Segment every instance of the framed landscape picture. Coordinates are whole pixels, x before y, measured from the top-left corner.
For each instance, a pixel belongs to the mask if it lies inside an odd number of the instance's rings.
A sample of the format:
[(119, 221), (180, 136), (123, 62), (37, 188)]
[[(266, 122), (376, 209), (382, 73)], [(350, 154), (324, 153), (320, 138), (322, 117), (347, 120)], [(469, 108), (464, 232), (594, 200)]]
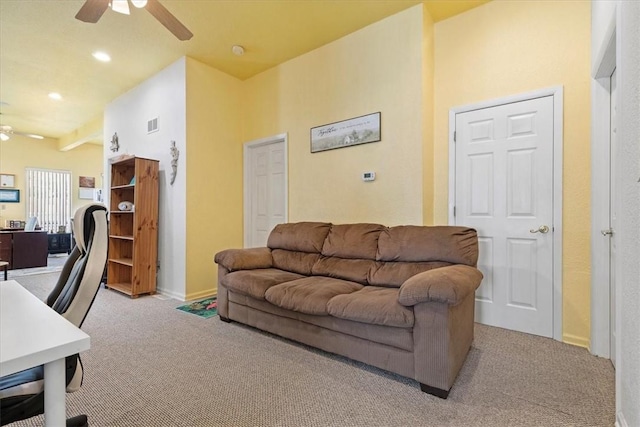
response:
[(381, 113), (379, 112), (342, 121), (311, 128), (311, 153), (329, 150), (379, 141), (381, 140)]
[(19, 203), (20, 201), (20, 190), (16, 189), (6, 189), (2, 188), (1, 190), (0, 188), (0, 203)]

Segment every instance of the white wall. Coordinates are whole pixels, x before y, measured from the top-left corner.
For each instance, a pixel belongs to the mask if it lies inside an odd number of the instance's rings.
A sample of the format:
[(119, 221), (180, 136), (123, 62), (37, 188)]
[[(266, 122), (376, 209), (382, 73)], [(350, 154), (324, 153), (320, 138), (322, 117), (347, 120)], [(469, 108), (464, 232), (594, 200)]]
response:
[(621, 268), (618, 304), (620, 315), (619, 326), (620, 354), (616, 380), (618, 384), (617, 397), (618, 423), (622, 426), (640, 426), (640, 222), (640, 2), (626, 0), (618, 3), (617, 48), (617, 64), (619, 84), (620, 141), (618, 158), (620, 175), (619, 181), (620, 201), (620, 245), (619, 249)]
[[(186, 214), (186, 142), (186, 77), (185, 58), (182, 58), (107, 105), (104, 116), (105, 193), (108, 197), (108, 188), (110, 181), (110, 169), (108, 159), (116, 155), (129, 154), (141, 157), (159, 160), (159, 218), (158, 257), (160, 268), (158, 272), (157, 287), (158, 292), (183, 300), (185, 294)], [(177, 176), (174, 184), (170, 185), (171, 160), (170, 149), (171, 141), (175, 141), (180, 153)], [(147, 120), (158, 117), (158, 131), (147, 135)], [(118, 135), (120, 148), (117, 153), (111, 152), (109, 142), (116, 131)]]
[[(621, 427), (640, 426), (640, 316), (639, 312), (640, 302), (640, 184), (640, 96), (640, 1), (612, 1), (600, 0), (592, 2), (592, 59), (594, 67), (601, 62), (602, 54), (607, 42), (606, 37), (611, 22), (616, 24), (616, 65), (618, 80), (618, 157), (612, 160), (616, 163), (619, 198), (619, 226), (616, 235), (618, 239), (617, 294), (617, 329), (616, 410), (616, 424)], [(593, 155), (597, 151), (599, 147), (595, 145)]]

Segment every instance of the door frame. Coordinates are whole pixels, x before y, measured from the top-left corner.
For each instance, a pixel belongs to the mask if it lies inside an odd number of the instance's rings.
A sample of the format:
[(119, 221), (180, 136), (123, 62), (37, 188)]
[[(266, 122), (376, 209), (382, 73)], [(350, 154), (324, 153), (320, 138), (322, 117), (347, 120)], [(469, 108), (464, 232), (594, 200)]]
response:
[(251, 198), (249, 181), (252, 174), (252, 166), (250, 160), (250, 154), (252, 149), (263, 146), (279, 143), (283, 143), (284, 150), (285, 166), (284, 170), (285, 180), (284, 199), (285, 207), (284, 214), (285, 222), (288, 222), (288, 133), (280, 134), (251, 141), (247, 142), (243, 144), (243, 232), (243, 244), (245, 248), (250, 246), (251, 241), (249, 233), (251, 225)]
[(609, 227), (610, 211), (610, 167), (612, 159), (610, 157), (610, 138), (611, 134), (610, 111), (611, 93), (610, 78), (616, 67), (616, 13), (613, 13), (608, 24), (603, 43), (591, 73), (592, 106), (591, 173), (591, 290), (591, 354), (607, 358), (611, 358), (610, 345), (611, 333), (610, 314), (610, 268), (619, 269), (610, 263), (610, 238), (602, 235), (601, 230)]
[(448, 224), (455, 224), (454, 212), (456, 179), (456, 152), (454, 136), (457, 114), (549, 96), (553, 96), (553, 121), (554, 125), (553, 134), (554, 141), (553, 154), (553, 251), (553, 339), (563, 342), (562, 321), (562, 237), (563, 233), (562, 218), (562, 208), (563, 144), (563, 86), (555, 86), (529, 92), (451, 108), (449, 112), (449, 187), (448, 210)]

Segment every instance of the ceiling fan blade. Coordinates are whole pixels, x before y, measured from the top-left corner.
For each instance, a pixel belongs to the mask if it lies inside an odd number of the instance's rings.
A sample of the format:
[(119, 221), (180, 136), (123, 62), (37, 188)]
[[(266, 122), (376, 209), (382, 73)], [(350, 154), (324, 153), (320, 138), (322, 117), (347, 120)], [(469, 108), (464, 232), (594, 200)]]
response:
[(27, 133), (19, 132), (12, 131), (11, 133), (15, 135), (18, 135), (35, 139), (44, 139), (44, 137), (40, 135)]
[(180, 40), (185, 41), (191, 39), (193, 35), (188, 29), (157, 0), (149, 0), (145, 8), (163, 25)]
[(97, 23), (108, 7), (109, 5), (109, 0), (86, 0), (85, 2), (76, 15), (75, 18), (84, 22), (91, 23)]

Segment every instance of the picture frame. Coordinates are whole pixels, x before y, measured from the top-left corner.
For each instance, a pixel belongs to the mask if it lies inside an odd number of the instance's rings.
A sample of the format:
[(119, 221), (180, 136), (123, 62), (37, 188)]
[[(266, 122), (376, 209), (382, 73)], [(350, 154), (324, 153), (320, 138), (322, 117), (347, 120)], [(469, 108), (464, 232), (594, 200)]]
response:
[(310, 135), (310, 151), (313, 153), (352, 146), (381, 141), (381, 113), (377, 112), (337, 122), (327, 124), (311, 128)]
[(11, 188), (15, 187), (15, 175), (11, 174), (0, 174), (0, 188)]
[(91, 189), (95, 188), (95, 177), (81, 176), (79, 178), (79, 187), (82, 188), (91, 188)]
[(19, 203), (20, 201), (20, 190), (18, 189), (9, 189), (1, 188), (0, 191), (0, 203)]

